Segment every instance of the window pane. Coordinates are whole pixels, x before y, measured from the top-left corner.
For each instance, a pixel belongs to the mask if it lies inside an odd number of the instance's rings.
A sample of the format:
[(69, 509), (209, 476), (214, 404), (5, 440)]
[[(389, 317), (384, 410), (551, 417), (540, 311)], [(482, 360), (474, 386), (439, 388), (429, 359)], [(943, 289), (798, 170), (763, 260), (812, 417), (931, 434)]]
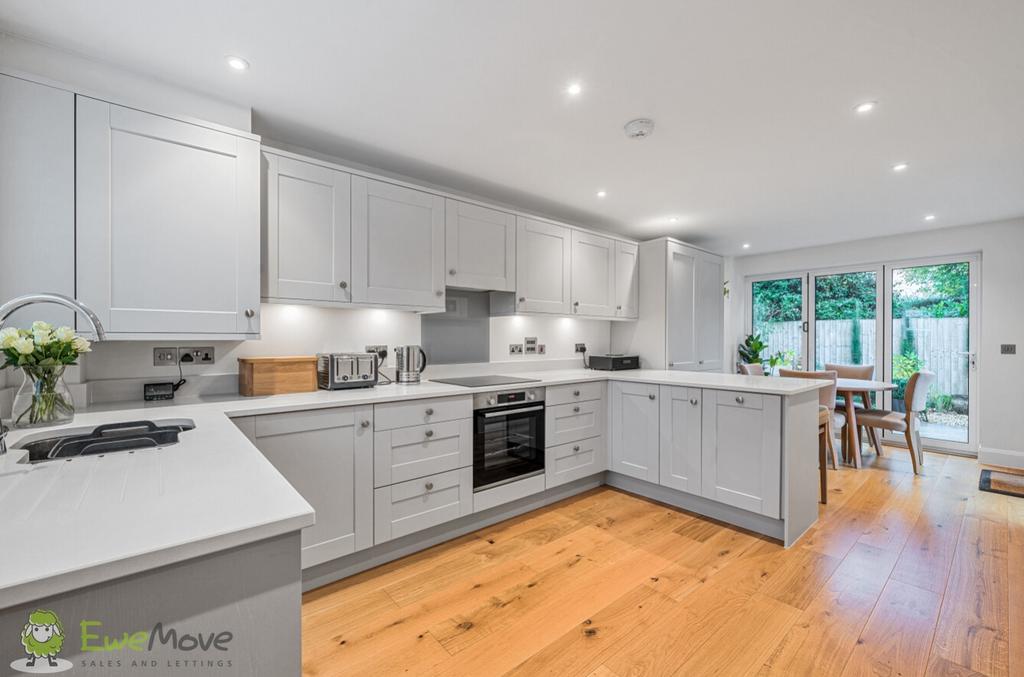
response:
[(802, 277), (760, 281), (752, 283), (752, 333), (759, 335), (767, 347), (761, 352), (764, 359), (781, 352), (786, 356), (786, 363), (802, 365), (804, 335), (802, 329), (803, 310), (802, 305)]
[(934, 372), (937, 378), (928, 393), (927, 408), (920, 416), (920, 434), (924, 437), (962, 443), (968, 443), (969, 363), (970, 348), (969, 325), (969, 263), (950, 264), (894, 269), (892, 279), (892, 375), (897, 388), (893, 393), (893, 408), (904, 410), (903, 397), (907, 381), (912, 374), (923, 369)]
[(826, 364), (862, 365), (875, 364), (876, 312), (876, 300), (877, 282), (875, 272), (854, 272), (814, 277), (815, 304), (815, 368), (819, 370)]

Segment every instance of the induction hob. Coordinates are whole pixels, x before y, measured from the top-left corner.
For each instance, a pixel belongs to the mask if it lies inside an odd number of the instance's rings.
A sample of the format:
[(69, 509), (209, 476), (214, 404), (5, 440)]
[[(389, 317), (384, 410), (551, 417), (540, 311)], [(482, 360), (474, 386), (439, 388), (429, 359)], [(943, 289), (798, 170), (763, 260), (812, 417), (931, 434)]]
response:
[(481, 376), (441, 379), (435, 378), (429, 380), (433, 382), (466, 387), (470, 388), (492, 386), (540, 382), (539, 379), (522, 378), (498, 375), (485, 375)]

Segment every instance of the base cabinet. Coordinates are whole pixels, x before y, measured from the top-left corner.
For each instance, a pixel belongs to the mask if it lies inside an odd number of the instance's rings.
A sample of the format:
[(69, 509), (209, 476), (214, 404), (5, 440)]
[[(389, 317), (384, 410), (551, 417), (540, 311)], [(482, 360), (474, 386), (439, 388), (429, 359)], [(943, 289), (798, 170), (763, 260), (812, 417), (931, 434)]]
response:
[(378, 544), (473, 513), (472, 468), (463, 468), (376, 489), (374, 493), (374, 542)]
[(370, 406), (325, 409), (256, 416), (250, 429), (254, 444), (274, 466), (312, 506), (316, 513), (316, 523), (302, 531), (302, 567), (306, 568), (373, 546), (373, 412)]
[(607, 468), (607, 449), (604, 435), (547, 448), (545, 462), (546, 488), (551, 488), (602, 472)]
[(660, 386), (660, 485), (697, 495), (701, 494), (702, 437), (701, 418), (703, 391), (697, 388)]
[(612, 383), (610, 391), (611, 439), (611, 455), (609, 469), (633, 477), (655, 483), (659, 482), (659, 386), (639, 383)]
[(702, 495), (707, 498), (770, 517), (779, 518), (781, 493), (781, 400), (779, 396), (727, 391), (705, 390), (702, 411), (702, 455), (701, 472)]

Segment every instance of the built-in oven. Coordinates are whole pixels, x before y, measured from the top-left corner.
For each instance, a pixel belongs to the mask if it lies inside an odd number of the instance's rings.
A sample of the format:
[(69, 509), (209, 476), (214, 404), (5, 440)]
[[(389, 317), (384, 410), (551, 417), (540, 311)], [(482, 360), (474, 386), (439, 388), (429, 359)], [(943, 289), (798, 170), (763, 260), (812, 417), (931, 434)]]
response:
[(475, 492), (544, 473), (544, 429), (545, 421), (544, 388), (527, 388), (474, 395), (473, 482)]

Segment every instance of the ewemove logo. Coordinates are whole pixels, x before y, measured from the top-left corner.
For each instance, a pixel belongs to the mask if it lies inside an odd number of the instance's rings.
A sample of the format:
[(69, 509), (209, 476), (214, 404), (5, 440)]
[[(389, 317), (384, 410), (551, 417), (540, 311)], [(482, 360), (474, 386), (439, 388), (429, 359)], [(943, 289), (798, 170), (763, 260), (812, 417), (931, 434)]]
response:
[(63, 626), (58, 616), (53, 611), (38, 609), (31, 613), (21, 635), (21, 643), (27, 656), (13, 661), (10, 665), (13, 669), (23, 673), (40, 674), (49, 674), (63, 672), (73, 667), (71, 661), (57, 657), (63, 647), (65, 636)]

